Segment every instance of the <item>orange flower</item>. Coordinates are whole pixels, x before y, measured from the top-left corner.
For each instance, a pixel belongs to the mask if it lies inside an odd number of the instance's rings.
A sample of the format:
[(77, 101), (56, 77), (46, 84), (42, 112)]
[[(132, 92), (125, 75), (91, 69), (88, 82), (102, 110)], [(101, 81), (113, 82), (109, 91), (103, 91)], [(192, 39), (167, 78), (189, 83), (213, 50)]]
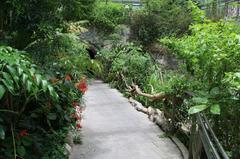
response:
[(27, 136), (29, 135), (27, 131), (28, 130), (22, 130), (19, 134), (20, 137)]
[(86, 80), (84, 77), (81, 81), (80, 79), (80, 82), (76, 83), (75, 86), (78, 90), (79, 90), (84, 94), (87, 90), (87, 85)]
[(65, 78), (66, 81), (71, 81), (71, 75), (69, 74), (67, 74)]

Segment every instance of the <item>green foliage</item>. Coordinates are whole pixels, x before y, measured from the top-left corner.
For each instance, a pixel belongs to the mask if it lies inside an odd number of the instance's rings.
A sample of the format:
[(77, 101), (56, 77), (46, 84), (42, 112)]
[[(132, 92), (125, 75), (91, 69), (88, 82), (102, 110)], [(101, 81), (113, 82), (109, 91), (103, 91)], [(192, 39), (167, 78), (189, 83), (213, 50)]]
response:
[[(34, 155), (34, 145), (31, 149), (31, 142), (35, 135), (44, 136), (41, 131), (47, 132), (53, 129), (59, 129), (57, 123), (54, 127), (50, 126), (53, 121), (47, 117), (52, 113), (58, 114), (54, 121), (58, 119), (61, 121), (59, 113), (64, 111), (59, 104), (58, 106), (59, 97), (53, 85), (50, 84), (39, 68), (35, 65), (23, 54), (26, 54), (10, 47), (0, 47), (0, 64), (1, 68), (0, 75), (1, 96), (0, 102), (1, 106), (0, 110), (1, 114), (0, 115), (1, 139), (0, 144), (1, 148), (0, 152), (0, 156), (5, 156), (8, 158), (13, 158), (13, 156), (17, 155), (21, 157), (26, 157), (29, 153)], [(62, 126), (67, 125), (66, 119), (65, 121)], [(53, 105), (50, 103), (56, 103)]]
[(101, 64), (95, 60), (91, 60), (86, 50), (88, 46), (84, 43), (80, 41), (80, 40), (75, 34), (60, 33), (56, 35), (46, 39), (40, 40), (42, 39), (36, 41), (29, 45), (26, 49), (30, 53), (29, 55), (38, 63), (43, 66), (49, 74), (53, 74), (59, 78), (65, 78), (66, 74), (70, 74), (74, 77), (80, 77), (83, 75), (91, 75), (91, 73), (99, 74), (101, 72), (102, 68)]
[[(50, 134), (46, 136), (44, 140), (45, 140), (44, 146), (43, 148), (45, 149), (44, 152), (42, 159), (68, 159), (68, 157), (65, 149), (64, 146), (65, 143), (64, 143), (66, 135), (66, 133), (61, 131), (60, 131), (55, 134)], [(52, 141), (53, 142), (48, 142), (48, 141)], [(52, 146), (52, 145), (56, 145), (57, 146)]]
[(131, 45), (119, 46), (117, 47), (111, 51), (101, 51), (99, 55), (102, 61), (107, 61), (109, 62), (105, 62), (105, 73), (107, 73), (103, 75), (108, 77), (108, 81), (111, 81), (117, 85), (120, 89), (124, 89), (125, 85), (121, 78), (121, 75), (123, 75), (129, 85), (133, 82), (141, 86), (145, 85), (145, 80), (148, 75), (150, 75), (151, 71), (153, 70), (150, 56), (146, 54), (143, 54), (143, 53), (139, 47), (134, 46), (130, 44)]
[[(0, 156), (4, 156), (6, 158), (14, 158), (16, 155), (20, 157), (28, 159), (37, 158), (68, 158), (64, 148), (66, 133), (72, 127), (76, 126), (77, 118), (71, 116), (76, 113), (76, 105), (82, 104), (81, 98), (87, 88), (86, 85), (86, 80), (81, 78), (90, 66), (94, 65), (86, 54), (80, 55), (76, 57), (70, 57), (78, 54), (74, 52), (70, 56), (58, 57), (58, 58), (53, 65), (47, 64), (43, 66), (49, 71), (44, 71), (32, 63), (32, 61), (27, 57), (27, 53), (16, 50), (10, 47), (0, 47), (0, 96), (1, 94), (0, 103), (1, 104), (0, 111)], [(75, 61), (77, 65), (73, 65)], [(62, 132), (59, 134), (55, 133), (57, 132)], [(57, 139), (50, 139), (51, 138), (59, 138)], [(77, 59), (81, 61), (76, 61)]]
[(82, 54), (86, 53), (86, 47), (87, 47), (84, 43), (80, 43), (80, 42), (79, 38), (75, 35), (73, 34), (69, 34), (59, 33), (55, 35), (48, 38), (36, 40), (36, 41), (28, 45), (25, 49), (26, 50), (31, 53), (32, 58), (39, 63), (43, 65), (47, 64), (51, 61), (56, 61), (56, 59), (60, 58), (65, 55), (73, 55)]
[(95, 3), (95, 0), (88, 1), (84, 0), (50, 0), (39, 0), (21, 1), (13, 0), (9, 1), (5, 0), (0, 2), (0, 10), (1, 14), (0, 23), (0, 28), (1, 32), (0, 43), (5, 43), (3, 44), (10, 45), (22, 49), (29, 43), (39, 38), (43, 38), (55, 34), (56, 30), (62, 30), (62, 23), (65, 21), (76, 21), (88, 19), (90, 16)]
[[(208, 22), (203, 24), (199, 24), (191, 26), (192, 35), (183, 37), (179, 39), (173, 38), (166, 38), (160, 41), (169, 47), (180, 59), (185, 60), (181, 70), (188, 79), (194, 79), (198, 84), (198, 88), (191, 88), (189, 91), (193, 92), (195, 97), (191, 100), (189, 104), (192, 107), (187, 111), (191, 114), (197, 113), (203, 111), (220, 115), (216, 117), (209, 115), (214, 123), (215, 131), (225, 147), (229, 152), (238, 156), (239, 152), (238, 150), (240, 141), (238, 140), (236, 135), (239, 130), (239, 126), (229, 123), (234, 123), (240, 114), (239, 107), (240, 103), (239, 88), (239, 73), (240, 45), (239, 36), (240, 32), (239, 25), (233, 22), (219, 21), (221, 22)], [(225, 130), (229, 130), (226, 138)], [(232, 144), (227, 144), (228, 142)]]
[(158, 38), (175, 34), (175, 35), (180, 36), (188, 32), (189, 25), (194, 22), (201, 22), (203, 18), (203, 14), (197, 6), (193, 2), (180, 0), (175, 1), (171, 0), (167, 1), (163, 0), (150, 0), (146, 2), (145, 9), (134, 13), (132, 20), (131, 27), (131, 36), (133, 40), (139, 41), (142, 45), (147, 45), (153, 42)]
[(126, 19), (126, 15), (123, 14), (126, 12), (124, 6), (120, 4), (114, 3), (108, 3), (98, 2), (95, 6), (93, 11), (92, 20), (95, 27), (101, 29), (101, 31), (112, 32), (115, 28), (117, 25), (122, 24), (124, 23)]
[(89, 1), (83, 0), (62, 0), (61, 2), (60, 0), (62, 7), (62, 13), (63, 19), (67, 20), (68, 21), (77, 21), (82, 20), (89, 19), (89, 17), (92, 13), (92, 11), (95, 6), (94, 7), (95, 3), (96, 0), (87, 0)]

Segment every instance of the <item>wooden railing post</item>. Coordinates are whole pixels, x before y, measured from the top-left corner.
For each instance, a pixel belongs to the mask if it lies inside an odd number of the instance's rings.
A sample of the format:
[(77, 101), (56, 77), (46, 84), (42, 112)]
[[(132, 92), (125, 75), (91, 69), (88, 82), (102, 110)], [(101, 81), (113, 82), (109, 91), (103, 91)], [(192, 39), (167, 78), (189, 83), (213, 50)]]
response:
[(192, 122), (191, 133), (189, 145), (189, 159), (199, 159), (201, 158), (202, 148), (202, 143), (199, 132), (199, 125), (198, 127), (196, 116), (193, 116)]

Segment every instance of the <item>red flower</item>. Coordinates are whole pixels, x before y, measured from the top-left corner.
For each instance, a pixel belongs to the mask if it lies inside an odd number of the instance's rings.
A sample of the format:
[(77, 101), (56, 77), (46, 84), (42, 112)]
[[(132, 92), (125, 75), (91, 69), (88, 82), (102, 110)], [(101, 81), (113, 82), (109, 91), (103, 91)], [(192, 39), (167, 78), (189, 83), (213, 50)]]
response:
[(71, 75), (69, 74), (67, 74), (65, 78), (66, 81), (71, 81)]
[(76, 107), (77, 105), (78, 107), (78, 102), (74, 101), (73, 100), (72, 105), (75, 109)]
[(85, 77), (84, 79), (83, 79), (79, 82), (75, 84), (75, 87), (79, 90), (84, 94), (87, 90), (87, 85)]
[(19, 134), (20, 137), (27, 136), (30, 134), (26, 131), (28, 130), (22, 130)]
[(76, 128), (80, 129), (81, 128), (82, 128), (81, 124), (79, 122), (76, 126)]

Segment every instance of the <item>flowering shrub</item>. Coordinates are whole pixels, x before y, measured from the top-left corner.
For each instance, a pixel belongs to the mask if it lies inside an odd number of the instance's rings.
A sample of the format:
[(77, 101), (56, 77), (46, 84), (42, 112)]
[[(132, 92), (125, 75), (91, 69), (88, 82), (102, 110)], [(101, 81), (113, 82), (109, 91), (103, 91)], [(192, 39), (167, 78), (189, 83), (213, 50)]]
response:
[[(81, 98), (87, 89), (87, 80), (85, 77), (78, 81), (76, 76), (73, 78), (71, 73), (66, 74), (65, 77), (61, 76), (51, 78), (53, 74), (47, 79), (42, 70), (32, 63), (30, 59), (25, 55), (26, 53), (7, 47), (0, 47), (0, 119), (0, 158), (16, 158), (40, 158), (48, 155), (49, 158), (53, 159), (55, 155), (57, 159), (59, 156), (52, 152), (55, 152), (64, 158), (66, 158), (63, 147), (65, 138), (68, 131), (72, 126), (79, 130), (82, 127), (81, 122), (82, 117), (81, 114), (83, 110)], [(45, 145), (49, 145), (50, 141), (56, 146), (45, 148)], [(61, 138), (61, 140), (54, 141), (48, 140), (51, 138)], [(74, 117), (70, 115), (74, 113)]]

